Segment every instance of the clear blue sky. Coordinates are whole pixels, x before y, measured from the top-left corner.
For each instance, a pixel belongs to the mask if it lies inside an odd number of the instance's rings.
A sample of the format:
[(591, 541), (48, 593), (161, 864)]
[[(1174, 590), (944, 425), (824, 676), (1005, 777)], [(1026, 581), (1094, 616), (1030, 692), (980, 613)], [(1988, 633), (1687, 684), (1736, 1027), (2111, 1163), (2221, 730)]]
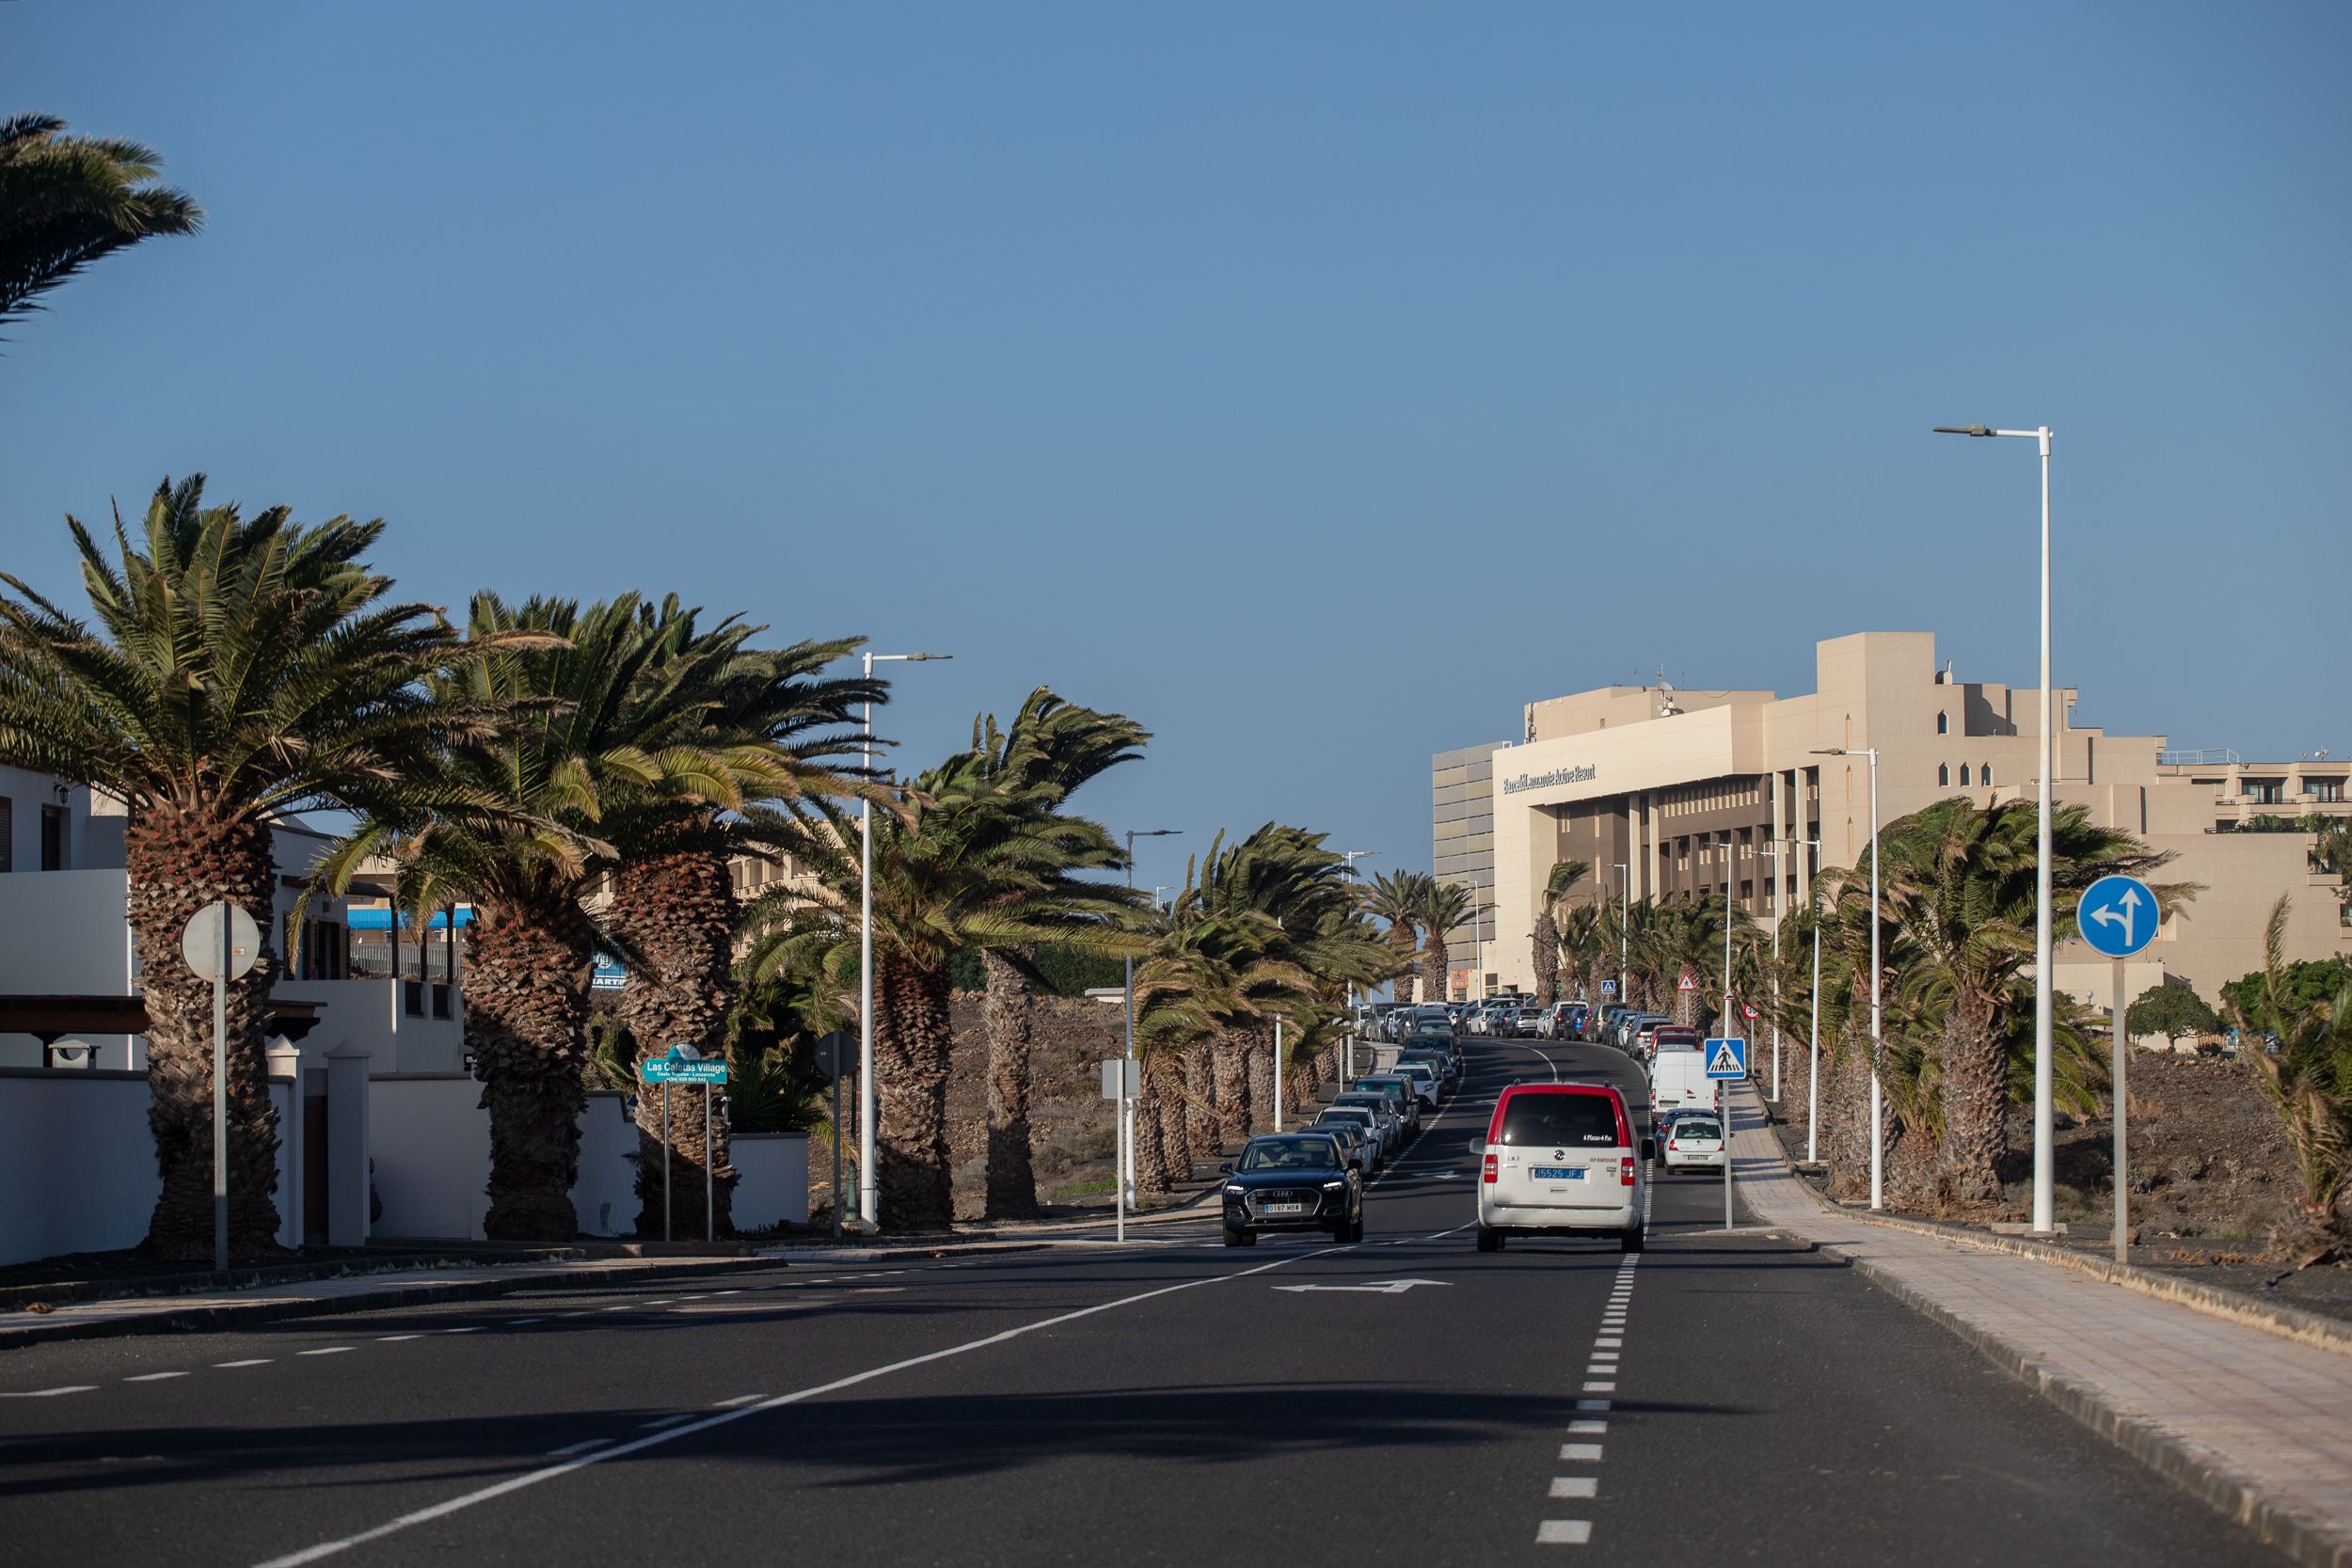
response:
[(2344, 646), (2352, 302), (2352, 10), (2327, 5), (2020, 7), (1179, 6), (127, 6), (0, 4), (0, 104), (153, 143), (212, 215), (207, 232), (103, 262), (0, 350), (0, 562), (56, 593), (73, 592), (61, 521), (200, 467), (218, 497), (389, 518), (383, 562), (418, 596), (672, 590), (798, 636), (849, 633), (958, 656), (908, 673), (883, 727), (927, 761), (1040, 682), (1152, 726), (1153, 753), (1088, 802), (1112, 825), (1184, 828), (1142, 855), (1141, 880), (1169, 882), (1211, 831), (1284, 818), (1425, 868), (1427, 753), (1513, 731), (1520, 703), (1656, 670), (1697, 685), (1810, 689), (1814, 639), (1863, 628), (1933, 629), (1965, 678), (2033, 679), (2032, 448), (1929, 436), (1930, 424), (1983, 420), (2058, 429), (2059, 679), (2085, 689), (2084, 721), (2275, 757), (2352, 745)]

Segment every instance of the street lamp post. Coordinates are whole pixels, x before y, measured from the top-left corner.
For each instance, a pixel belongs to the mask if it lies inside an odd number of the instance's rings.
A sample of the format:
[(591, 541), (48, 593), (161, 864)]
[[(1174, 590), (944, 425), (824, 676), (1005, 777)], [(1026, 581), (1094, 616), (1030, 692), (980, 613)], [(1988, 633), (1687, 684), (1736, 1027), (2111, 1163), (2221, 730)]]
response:
[[(1123, 1243), (1126, 1214), (1135, 1207), (1134, 1099), (1125, 1093), (1125, 1080), (1122, 1075), (1117, 1132), (1117, 1239)], [(1132, 952), (1123, 958), (1124, 1060), (1131, 1063), (1136, 1059)], [(1134, 841), (1139, 837), (1174, 836), (1182, 830), (1127, 830), (1125, 833), (1128, 888), (1134, 890)]]
[(1622, 1006), (1629, 1002), (1629, 978), (1628, 974), (1629, 929), (1629, 864), (1626, 863), (1612, 863), (1620, 873), (1621, 893), (1620, 961), (1617, 1002)]
[[(1352, 1078), (1353, 1053), (1357, 1039), (1357, 1014), (1352, 979), (1347, 982), (1347, 1033), (1343, 1036), (1343, 1055), (1340, 1075), (1340, 1087), (1344, 1090)], [(1344, 874), (1352, 882), (1354, 878), (1353, 863), (1356, 859), (1371, 857), (1381, 852), (1375, 850), (1353, 850), (1343, 852)]]
[(1871, 841), (1870, 912), (1871, 1017), (1870, 1127), (1870, 1209), (1883, 1209), (1883, 1031), (1881, 939), (1879, 827), (1879, 752), (1875, 747), (1851, 751), (1845, 748), (1818, 749), (1813, 754), (1842, 756), (1859, 754), (1868, 759)]
[[(859, 1210), (862, 1228), (870, 1231), (878, 1227), (877, 1099), (874, 1069), (874, 1030), (871, 796), (861, 797), (861, 973), (859, 1107)], [(954, 656), (921, 652), (900, 655), (880, 655), (867, 651), (863, 654), (864, 673), (870, 686), (875, 663), (946, 660)], [(862, 704), (864, 769), (870, 784), (872, 770), (871, 697)]]
[(2052, 918), (2052, 784), (2056, 766), (2051, 674), (2051, 540), (2050, 466), (2053, 434), (2050, 426), (2020, 431), (1976, 425), (1964, 427), (1934, 427), (1934, 433), (1972, 436), (2031, 438), (2037, 442), (2040, 459), (2041, 497), (2040, 650), (2040, 765), (2038, 786), (2034, 1164), (2031, 1227), (2035, 1234), (2048, 1234), (2054, 1229), (2054, 937)]
[(1771, 1099), (1776, 1105), (1780, 1100), (1781, 1053), (1780, 995), (1781, 927), (1784, 922), (1782, 911), (1782, 841), (1775, 837), (1756, 851), (1759, 855), (1768, 854), (1772, 858), (1774, 872), (1773, 894), (1772, 904), (1773, 914), (1773, 947), (1772, 990), (1774, 1011), (1772, 1025), (1772, 1064)]
[[(1807, 1164), (1818, 1164), (1820, 950), (1821, 921), (1816, 894), (1817, 906), (1814, 911), (1812, 953), (1811, 1023), (1808, 1082)], [(1818, 838), (1799, 841), (1812, 851), (1811, 875), (1818, 878), (1820, 842)]]

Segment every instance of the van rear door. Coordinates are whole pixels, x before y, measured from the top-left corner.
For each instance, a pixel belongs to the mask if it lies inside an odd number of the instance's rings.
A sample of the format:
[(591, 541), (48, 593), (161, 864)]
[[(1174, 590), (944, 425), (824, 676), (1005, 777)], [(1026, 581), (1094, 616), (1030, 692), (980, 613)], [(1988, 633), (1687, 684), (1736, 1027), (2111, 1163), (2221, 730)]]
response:
[(1613, 1097), (1604, 1093), (1520, 1089), (1510, 1094), (1501, 1113), (1500, 1141), (1489, 1149), (1499, 1157), (1494, 1201), (1504, 1205), (1576, 1209), (1617, 1209), (1626, 1201), (1620, 1175), (1621, 1162), (1630, 1156)]

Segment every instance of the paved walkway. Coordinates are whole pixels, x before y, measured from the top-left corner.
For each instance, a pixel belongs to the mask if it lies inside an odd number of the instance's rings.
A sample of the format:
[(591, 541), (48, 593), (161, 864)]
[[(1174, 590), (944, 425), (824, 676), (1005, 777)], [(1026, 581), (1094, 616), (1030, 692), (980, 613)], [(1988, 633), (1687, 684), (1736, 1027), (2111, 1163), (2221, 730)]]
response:
[(1793, 1174), (1750, 1090), (1743, 1085), (1734, 1105), (1734, 1179), (1755, 1217), (1847, 1258), (1899, 1297), (1935, 1317), (2076, 1416), (2306, 1563), (2352, 1568), (2352, 1356), (2304, 1345), (2026, 1257), (1982, 1249), (1870, 1223), (1828, 1204)]

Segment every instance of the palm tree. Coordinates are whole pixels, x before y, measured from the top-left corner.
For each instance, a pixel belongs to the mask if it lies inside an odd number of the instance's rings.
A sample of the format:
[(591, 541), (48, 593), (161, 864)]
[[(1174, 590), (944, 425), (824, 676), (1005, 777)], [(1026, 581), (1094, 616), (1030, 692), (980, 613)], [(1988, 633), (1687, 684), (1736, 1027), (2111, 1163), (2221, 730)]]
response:
[(2295, 995), (2283, 954), (2289, 898), (2281, 895), (2265, 924), (2265, 969), (2251, 1006), (2232, 1006), (2248, 1039), (2255, 1042), (2251, 1057), (2282, 1121), (2296, 1160), (2298, 1183), (2296, 1225), (2274, 1238), (2275, 1248), (2298, 1269), (2343, 1257), (2352, 1248), (2341, 1199), (2352, 1176), (2352, 981), (2343, 985), (2331, 998), (2303, 1002)]
[[(982, 946), (989, 1076), (985, 1216), (993, 1219), (1030, 1218), (1039, 1212), (1032, 1156), (1029, 1106), (1032, 1085), (1030, 1053), (1034, 943)], [(975, 721), (973, 751), (990, 774), (1035, 796), (1041, 811), (1060, 817), (1062, 804), (1082, 785), (1120, 763), (1137, 758), (1151, 736), (1131, 719), (1070, 704), (1042, 686), (1032, 691), (1009, 727), (1000, 731), (993, 715)], [(1062, 867), (1067, 872), (1124, 866), (1124, 859), (1106, 832), (1097, 830), (1069, 841), (1081, 851)], [(1063, 912), (1069, 942), (1084, 944), (1093, 936), (1113, 934), (1092, 912), (1074, 909)]]
[[(661, 653), (640, 677), (678, 727), (675, 736), (644, 737), (648, 749), (706, 748), (731, 774), (714, 795), (688, 775), (659, 790), (623, 793), (606, 813), (606, 829), (621, 853), (604, 919), (605, 930), (634, 961), (628, 981), (614, 997), (614, 1011), (635, 1044), (632, 1081), (640, 1062), (681, 1043), (716, 1055), (736, 990), (732, 960), (741, 908), (730, 863), (739, 853), (777, 859), (803, 850), (812, 833), (829, 827), (818, 804), (865, 788), (840, 771), (857, 753), (856, 707), (886, 700), (886, 684), (859, 675), (827, 677), (824, 670), (860, 646), (860, 639), (804, 641), (775, 651), (747, 646), (758, 629), (730, 620), (706, 631), (675, 597), (638, 607), (641, 631), (659, 640)], [(734, 1179), (724, 1124), (705, 1129), (706, 1096), (672, 1095), (665, 1140), (662, 1096), (642, 1093), (633, 1098), (640, 1142), (637, 1176), (639, 1234), (661, 1232), (666, 1190), (681, 1234), (702, 1229), (703, 1150), (708, 1137), (716, 1234), (731, 1233), (729, 1204)], [(721, 811), (715, 799), (756, 798), (743, 810)], [(674, 1167), (661, 1168), (665, 1141)]]
[(1592, 869), (1588, 862), (1571, 859), (1555, 863), (1549, 874), (1532, 934), (1532, 959), (1539, 1005), (1549, 1006), (1557, 997), (1562, 951), (1559, 919), (1561, 902), (1577, 881), (1581, 880)]
[[(1901, 818), (1882, 832), (1886, 907), (1916, 961), (1930, 969), (1940, 1005), (1940, 1038), (1933, 1047), (1941, 1090), (1941, 1183), (1947, 1202), (1974, 1205), (1998, 1201), (2002, 1191), (1998, 1166), (2007, 1140), (2009, 1012), (2019, 1004), (2020, 971), (2033, 960), (2036, 901), (2037, 809), (2031, 801), (2008, 801), (1982, 807), (1957, 797)], [(2143, 875), (2169, 862), (2127, 834), (2093, 826), (2085, 808), (2067, 805), (2052, 818), (2053, 920), (2067, 920), (2083, 890), (2105, 874)], [(2182, 885), (2158, 889), (2159, 904), (2169, 911), (2194, 890)]]
[(131, 140), (67, 135), (62, 118), (26, 113), (0, 121), (0, 323), (22, 318), (38, 309), (37, 298), (95, 261), (152, 236), (195, 233), (205, 214), (186, 194), (152, 183), (163, 161), (155, 151)]
[(1390, 973), (1382, 977), (1395, 981), (1398, 1003), (1410, 1002), (1421, 909), (1425, 897), (1424, 888), (1430, 879), (1426, 874), (1402, 872), (1375, 876), (1361, 894), (1364, 911), (1387, 923), (1387, 941), (1392, 950)]
[(321, 865), (325, 885), (341, 887), (368, 857), (391, 856), (402, 907), (422, 912), (464, 899), (474, 906), (464, 1027), (491, 1125), (486, 1235), (493, 1239), (568, 1243), (579, 1231), (569, 1194), (577, 1176), (590, 978), (597, 950), (612, 941), (582, 906), (591, 890), (622, 864), (610, 832), (648, 799), (673, 798), (721, 810), (742, 810), (749, 796), (782, 791), (783, 771), (762, 749), (685, 744), (711, 693), (704, 681), (656, 678), (674, 653), (671, 625), (632, 594), (584, 609), (572, 601), (533, 599), (516, 608), (485, 592), (471, 601), (467, 637), (477, 657), (432, 683), (435, 703), (455, 713), (489, 708), (518, 713), (515, 724), (465, 736), (437, 760), (434, 771), (472, 808), (372, 813)]
[(1449, 955), (1447, 933), (1474, 915), (1470, 889), (1460, 884), (1437, 881), (1434, 878), (1424, 884), (1419, 912), (1425, 934), (1421, 955), (1421, 980), (1428, 1000), (1442, 1001), (1449, 999)]
[[(383, 526), (339, 516), (317, 526), (295, 525), (283, 506), (244, 518), (234, 505), (205, 507), (201, 475), (157, 488), (135, 543), (118, 514), (112, 561), (79, 520), (69, 519), (96, 626), (73, 618), (9, 575), (0, 604), (0, 756), (105, 791), (126, 802), (127, 911), (148, 1012), (150, 1117), (163, 1184), (145, 1244), (172, 1259), (208, 1256), (213, 1231), (211, 989), (181, 960), (180, 937), (191, 915), (217, 899), (243, 906), (269, 928), (278, 883), (271, 823), (310, 806), (358, 811), (417, 805), (430, 789), (434, 749), (490, 722), (489, 705), (440, 706), (425, 700), (423, 677), (467, 653), (427, 605), (386, 603), (391, 581), (363, 564)], [(230, 1249), (246, 1257), (275, 1245), (275, 1132), (263, 1055), (263, 1007), (278, 964), (267, 952), (252, 972), (229, 985)]]
[[(1053, 812), (1056, 792), (998, 771), (982, 753), (966, 752), (913, 781), (903, 812), (873, 818), (874, 1038), (880, 1102), (878, 1190), (889, 1223), (913, 1227), (946, 1227), (954, 1219), (945, 1103), (952, 1058), (951, 965), (958, 951), (1073, 942), (1074, 922), (1123, 920), (1135, 905), (1130, 889), (1073, 877), (1073, 868), (1120, 863), (1117, 850), (1099, 826)], [(745, 923), (759, 934), (744, 964), (755, 979), (795, 962), (816, 961), (830, 974), (850, 962), (859, 940), (860, 865), (850, 835), (819, 837), (808, 850), (814, 881), (784, 886), (754, 902)]]

